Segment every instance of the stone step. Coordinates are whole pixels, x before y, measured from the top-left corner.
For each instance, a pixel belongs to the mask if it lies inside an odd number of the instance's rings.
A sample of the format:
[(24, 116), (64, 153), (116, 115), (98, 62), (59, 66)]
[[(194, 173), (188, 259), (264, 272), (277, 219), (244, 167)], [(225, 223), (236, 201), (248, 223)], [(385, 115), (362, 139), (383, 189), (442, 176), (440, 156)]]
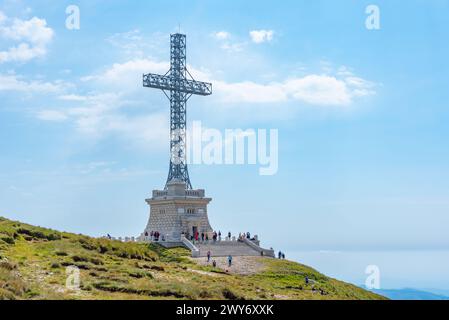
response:
[(241, 241), (216, 241), (209, 240), (209, 241), (205, 242), (207, 241), (202, 242), (200, 241), (195, 241), (195, 245), (197, 246), (201, 245), (205, 246), (209, 245), (217, 247), (218, 246), (223, 246), (228, 247), (233, 246), (237, 247), (243, 245), (241, 244), (245, 244)]
[(212, 257), (226, 257), (230, 255), (233, 256), (260, 256), (260, 252), (259, 252), (252, 248), (244, 242), (240, 242), (234, 241), (234, 242), (228, 241), (230, 242), (224, 242), (208, 243), (206, 244), (202, 243), (198, 243), (194, 245), (200, 250), (199, 257), (206, 257), (209, 250)]

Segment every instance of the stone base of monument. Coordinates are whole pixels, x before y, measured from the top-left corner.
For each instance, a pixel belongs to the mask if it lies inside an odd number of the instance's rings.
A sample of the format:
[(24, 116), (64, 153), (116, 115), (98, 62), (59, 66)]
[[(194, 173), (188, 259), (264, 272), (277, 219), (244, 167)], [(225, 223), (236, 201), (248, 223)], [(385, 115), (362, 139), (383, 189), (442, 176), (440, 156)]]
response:
[(158, 235), (158, 241), (163, 242), (181, 242), (182, 235), (190, 238), (196, 234), (203, 234), (212, 239), (213, 231), (210, 225), (208, 217), (207, 206), (212, 199), (205, 197), (205, 190), (202, 189), (192, 190), (187, 189), (184, 181), (179, 181), (175, 180), (168, 183), (166, 190), (154, 190), (152, 198), (145, 200), (150, 206), (150, 215), (148, 223), (141, 237), (144, 241), (154, 241), (154, 234)]

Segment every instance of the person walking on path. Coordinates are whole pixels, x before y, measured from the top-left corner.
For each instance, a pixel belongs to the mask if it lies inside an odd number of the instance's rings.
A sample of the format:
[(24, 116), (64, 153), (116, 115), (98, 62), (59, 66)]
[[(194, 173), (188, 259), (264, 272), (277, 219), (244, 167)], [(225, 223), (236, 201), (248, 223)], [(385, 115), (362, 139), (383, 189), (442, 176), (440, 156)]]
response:
[(232, 265), (232, 259), (233, 259), (231, 255), (229, 255), (228, 258), (228, 266), (231, 267)]
[(209, 264), (211, 257), (211, 253), (209, 250), (207, 253), (207, 261)]

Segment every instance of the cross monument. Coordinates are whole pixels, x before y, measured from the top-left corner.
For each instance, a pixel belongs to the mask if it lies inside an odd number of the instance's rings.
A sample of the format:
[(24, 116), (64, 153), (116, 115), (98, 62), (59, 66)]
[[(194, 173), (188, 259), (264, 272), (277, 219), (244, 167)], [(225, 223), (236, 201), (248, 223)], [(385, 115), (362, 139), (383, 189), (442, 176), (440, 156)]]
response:
[(210, 236), (213, 232), (208, 219), (207, 206), (212, 199), (205, 197), (205, 190), (201, 189), (193, 190), (187, 167), (186, 156), (186, 108), (187, 102), (192, 95), (208, 96), (212, 94), (212, 84), (194, 80), (186, 67), (186, 35), (178, 33), (170, 35), (170, 69), (163, 75), (149, 73), (143, 75), (143, 86), (162, 90), (170, 102), (170, 162), (168, 176), (164, 190), (153, 190), (152, 198), (145, 200), (150, 206), (150, 217), (146, 228), (141, 236), (145, 241), (178, 242), (185, 236), (190, 239), (196, 235), (203, 234)]

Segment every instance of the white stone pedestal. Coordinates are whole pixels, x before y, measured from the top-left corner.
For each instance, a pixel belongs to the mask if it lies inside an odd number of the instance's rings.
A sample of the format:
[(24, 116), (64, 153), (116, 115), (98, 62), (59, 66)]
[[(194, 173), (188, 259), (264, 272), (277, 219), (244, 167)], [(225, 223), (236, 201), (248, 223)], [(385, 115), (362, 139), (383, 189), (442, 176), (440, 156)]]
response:
[(150, 206), (150, 215), (148, 223), (141, 237), (147, 241), (151, 240), (151, 233), (159, 232), (160, 236), (159, 241), (174, 242), (181, 242), (181, 237), (183, 233), (188, 240), (198, 231), (200, 238), (202, 233), (207, 234), (211, 240), (213, 231), (210, 225), (208, 217), (207, 206), (212, 199), (205, 197), (205, 190), (201, 189), (195, 190), (187, 190), (184, 182), (180, 181), (172, 181), (167, 186), (167, 190), (154, 190), (151, 199), (145, 200)]

